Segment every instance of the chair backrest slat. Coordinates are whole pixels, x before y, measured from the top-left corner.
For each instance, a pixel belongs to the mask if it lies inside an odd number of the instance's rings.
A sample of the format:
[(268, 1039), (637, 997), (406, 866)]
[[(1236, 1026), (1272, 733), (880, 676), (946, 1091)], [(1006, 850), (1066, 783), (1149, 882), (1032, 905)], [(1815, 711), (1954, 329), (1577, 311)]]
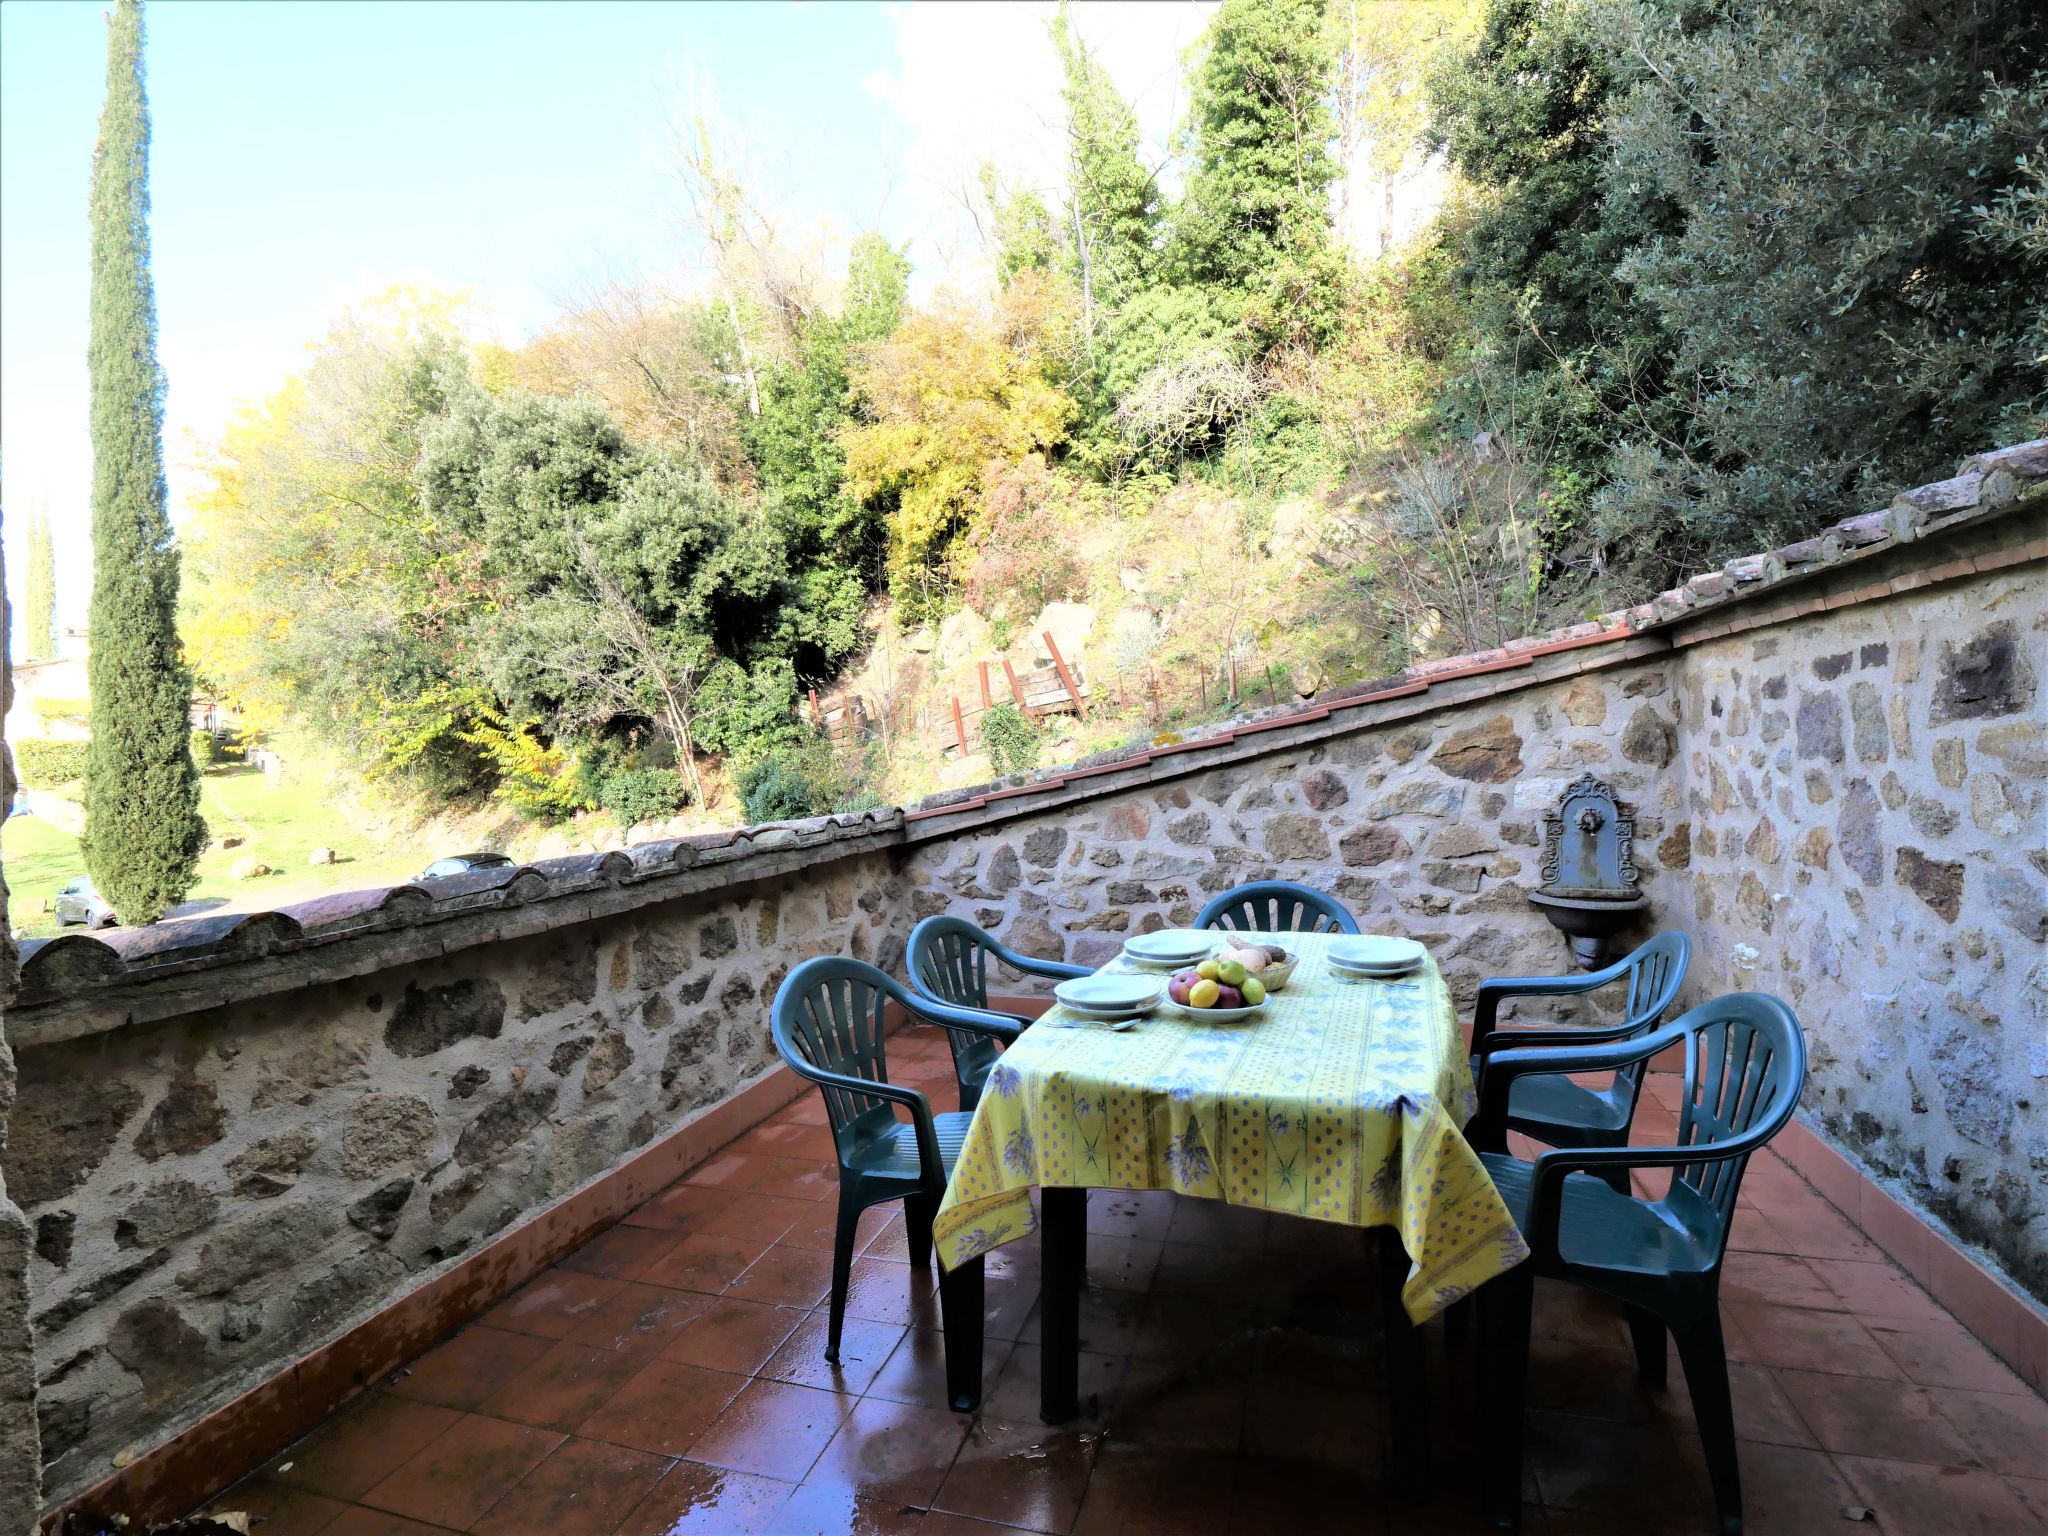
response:
[[(1655, 935), (1622, 961), (1626, 988), (1623, 1019), (1641, 1033), (1655, 1027), (1674, 1001), (1683, 982), (1690, 951), (1689, 937), (1677, 931)], [(1615, 1072), (1614, 1087), (1632, 1107), (1640, 1089), (1647, 1062), (1635, 1062)]]
[(1206, 904), (1196, 918), (1196, 928), (1252, 933), (1283, 933), (1290, 932), (1359, 934), (1358, 922), (1346, 908), (1331, 896), (1291, 881), (1263, 881), (1249, 883), (1224, 892)]
[[(892, 984), (884, 974), (856, 960), (828, 958), (806, 962), (786, 979), (774, 1002), (770, 1026), (777, 1046), (786, 1059), (799, 1060), (819, 1070), (876, 1083), (888, 1083), (885, 1043), (884, 1013)], [(838, 1084), (820, 1084), (829, 1120), (835, 1132), (886, 1100)]]
[[(944, 1002), (979, 1009), (988, 1009), (988, 962), (995, 949), (993, 937), (964, 918), (942, 915), (922, 921), (913, 931), (905, 964), (915, 986)], [(946, 1031), (957, 1063), (963, 1053), (987, 1046), (986, 1036), (950, 1028)]]
[[(1688, 1030), (1684, 1043), (1684, 1073), (1676, 1145), (1707, 1150), (1763, 1131), (1767, 1140), (1793, 1113), (1805, 1079), (1805, 1043), (1798, 1021), (1782, 1001), (1760, 994), (1744, 992), (1705, 1003), (1675, 1022)], [(1742, 1155), (1683, 1164), (1673, 1169), (1674, 1186), (1681, 1183), (1707, 1203), (1718, 1217), (1724, 1244), (1748, 1156)]]

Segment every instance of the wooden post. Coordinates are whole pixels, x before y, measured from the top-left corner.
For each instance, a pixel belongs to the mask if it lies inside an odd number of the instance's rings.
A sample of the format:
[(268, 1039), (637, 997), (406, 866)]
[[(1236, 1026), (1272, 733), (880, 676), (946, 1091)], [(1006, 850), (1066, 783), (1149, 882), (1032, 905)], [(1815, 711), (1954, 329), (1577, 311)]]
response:
[(1002, 664), (1014, 700), (1020, 710), (1028, 716), (1031, 712), (1030, 707), (1026, 702), (1024, 694), (1013, 667), (1007, 656), (1003, 656)]
[(1044, 630), (1042, 637), (1051, 656), (1063, 685), (1068, 693), (1078, 715), (1083, 709), (1082, 699), (1072, 675), (1054, 640), (1052, 632)]
[(960, 755), (964, 758), (968, 752), (967, 740), (962, 713), (956, 695), (951, 698), (952, 713)]
[(813, 687), (808, 690), (809, 699), (814, 722), (817, 726), (822, 727), (824, 723), (821, 707), (816, 689)]
[(992, 705), (989, 669), (988, 662), (984, 660), (977, 663), (978, 667), (980, 691), (982, 706), (985, 710)]

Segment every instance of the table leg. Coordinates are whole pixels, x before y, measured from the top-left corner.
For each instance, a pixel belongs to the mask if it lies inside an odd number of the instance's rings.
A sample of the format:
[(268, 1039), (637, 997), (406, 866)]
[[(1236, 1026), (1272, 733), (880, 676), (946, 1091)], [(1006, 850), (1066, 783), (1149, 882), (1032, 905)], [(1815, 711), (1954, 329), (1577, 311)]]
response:
[(1087, 1189), (1048, 1187), (1041, 1190), (1041, 1420), (1057, 1424), (1072, 1419), (1078, 1413), (1079, 1314), (1081, 1289), (1085, 1277)]
[(1421, 1332), (1409, 1319), (1401, 1294), (1411, 1264), (1397, 1228), (1378, 1229), (1383, 1326), (1387, 1359), (1389, 1447), (1394, 1484), (1415, 1499), (1427, 1499), (1429, 1487), (1429, 1402), (1428, 1379)]
[(985, 1296), (983, 1257), (978, 1255), (950, 1269), (940, 1265), (940, 1302), (948, 1402), (955, 1412), (972, 1412), (979, 1406), (983, 1390), (982, 1373)]

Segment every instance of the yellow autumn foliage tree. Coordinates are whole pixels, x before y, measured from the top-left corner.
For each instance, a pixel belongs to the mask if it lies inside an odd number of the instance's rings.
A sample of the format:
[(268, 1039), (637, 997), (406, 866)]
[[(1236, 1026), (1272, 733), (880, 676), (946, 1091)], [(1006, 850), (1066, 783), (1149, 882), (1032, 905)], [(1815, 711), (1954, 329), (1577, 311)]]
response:
[(890, 586), (907, 618), (924, 619), (941, 605), (951, 582), (950, 562), (956, 546), (973, 528), (993, 479), (1033, 453), (1044, 453), (1061, 443), (1077, 408), (1052, 375), (1054, 347), (1064, 321), (1064, 307), (1033, 283), (1018, 281), (993, 311), (953, 305), (909, 317), (889, 339), (863, 352), (850, 375), (862, 418), (841, 431), (852, 495), (887, 512)]

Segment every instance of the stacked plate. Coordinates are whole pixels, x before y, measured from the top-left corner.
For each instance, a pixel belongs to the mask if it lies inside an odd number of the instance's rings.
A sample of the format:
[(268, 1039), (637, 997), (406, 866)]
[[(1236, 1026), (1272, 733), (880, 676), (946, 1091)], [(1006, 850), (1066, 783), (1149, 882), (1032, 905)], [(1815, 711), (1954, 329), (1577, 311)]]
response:
[(1141, 967), (1171, 970), (1196, 964), (1210, 956), (1216, 950), (1218, 937), (1215, 933), (1203, 930), (1163, 930), (1153, 933), (1134, 935), (1125, 940), (1122, 952), (1123, 958)]
[(1383, 979), (1401, 976), (1414, 970), (1422, 964), (1426, 952), (1420, 943), (1411, 939), (1381, 936), (1348, 936), (1333, 941), (1326, 950), (1331, 969), (1339, 975), (1358, 978)]
[(1156, 975), (1098, 974), (1062, 981), (1054, 990), (1055, 998), (1070, 1011), (1089, 1021), (1115, 1023), (1128, 1021), (1149, 1012), (1159, 1004), (1165, 993), (1165, 983)]

